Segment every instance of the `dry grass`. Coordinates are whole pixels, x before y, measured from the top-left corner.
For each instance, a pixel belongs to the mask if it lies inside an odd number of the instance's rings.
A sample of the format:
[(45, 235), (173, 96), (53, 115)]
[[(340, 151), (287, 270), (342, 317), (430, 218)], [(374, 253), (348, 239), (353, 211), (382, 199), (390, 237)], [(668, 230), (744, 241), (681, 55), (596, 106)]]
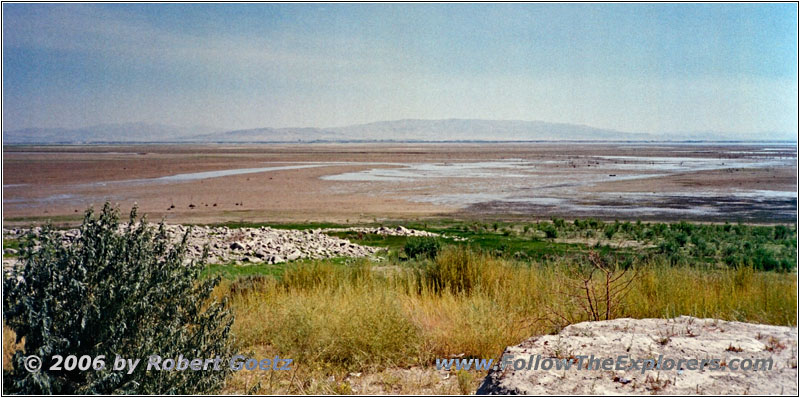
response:
[[(374, 272), (366, 259), (343, 266), (324, 261), (286, 268), (282, 278), (260, 277), (222, 283), (214, 294), (230, 297), (235, 314), (234, 333), (243, 350), (260, 359), (278, 355), (295, 359), (291, 372), (237, 371), (223, 393), (245, 393), (252, 389), (261, 394), (356, 394), (399, 393), (454, 394), (474, 392), (484, 373), (447, 374), (433, 370), (435, 358), (457, 356), (497, 359), (505, 348), (533, 335), (557, 332), (564, 325), (553, 312), (569, 314), (574, 322), (591, 319), (574, 297), (564, 296), (566, 287), (582, 282), (582, 274), (574, 271), (582, 265), (567, 260), (556, 265), (543, 265), (499, 259), (462, 248), (445, 248), (435, 261), (429, 261), (421, 267), (381, 267), (392, 272)], [(638, 266), (636, 277), (611, 313), (617, 317), (647, 318), (686, 315), (779, 325), (795, 325), (797, 300), (795, 273), (756, 272), (748, 268), (714, 270), (673, 266), (655, 260)], [(3, 368), (8, 370), (10, 354), (14, 351), (13, 332), (5, 328)]]
[(18, 350), (22, 350), (24, 345), (24, 340), (16, 344), (16, 334), (7, 326), (3, 325), (3, 360), (2, 365), (4, 370), (12, 368), (11, 362), (13, 357), (14, 352)]
[[(373, 273), (365, 261), (349, 268), (321, 262), (302, 268), (288, 268), (281, 280), (266, 278), (260, 286), (235, 295), (232, 302), (236, 313), (235, 334), (245, 347), (256, 346), (276, 347), (284, 357), (292, 357), (303, 369), (294, 375), (295, 380), (260, 392), (284, 393), (309, 392), (334, 394), (358, 390), (351, 373), (382, 374), (391, 379), (387, 369), (432, 368), (434, 358), (456, 356), (486, 358), (499, 356), (506, 346), (515, 344), (532, 335), (557, 332), (564, 324), (552, 315), (554, 311), (571, 314), (573, 322), (591, 319), (578, 303), (563, 294), (564, 287), (581, 281), (573, 263), (546, 266), (502, 260), (461, 248), (447, 248), (435, 259), (420, 269), (399, 268), (395, 273)], [(686, 315), (780, 325), (793, 325), (796, 314), (796, 275), (754, 271), (748, 268), (716, 270), (672, 266), (656, 263), (640, 264), (635, 278), (612, 312), (615, 317), (647, 318)], [(473, 391), (481, 375), (476, 374), (471, 377), (454, 375), (457, 384), (448, 386), (449, 393), (461, 393), (470, 385)], [(369, 391), (395, 393), (398, 379), (381, 389), (372, 384)], [(290, 375), (273, 375), (287, 380)]]

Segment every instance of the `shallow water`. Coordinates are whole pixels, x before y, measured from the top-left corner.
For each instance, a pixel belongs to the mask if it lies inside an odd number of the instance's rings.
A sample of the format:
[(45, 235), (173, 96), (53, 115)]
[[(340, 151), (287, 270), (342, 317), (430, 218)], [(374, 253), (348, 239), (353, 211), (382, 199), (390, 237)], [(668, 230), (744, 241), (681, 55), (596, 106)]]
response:
[[(507, 177), (515, 178), (524, 177), (528, 175), (519, 172), (532, 171), (537, 167), (532, 162), (515, 159), (513, 160), (504, 160), (477, 162), (433, 163), (416, 163), (396, 164), (399, 168), (376, 168), (362, 171), (338, 174), (320, 177), (324, 180), (339, 181), (411, 181), (420, 179), (437, 178), (479, 178)], [(515, 174), (509, 171), (518, 171)]]
[(305, 164), (301, 165), (281, 166), (254, 168), (244, 168), (220, 170), (204, 172), (186, 173), (164, 176), (155, 178), (128, 180), (109, 182), (99, 182), (93, 184), (103, 186), (111, 183), (128, 184), (143, 184), (152, 183), (156, 184), (161, 183), (183, 182), (203, 179), (224, 177), (236, 175), (276, 171), (320, 167), (324, 165), (319, 164)]
[[(467, 208), (473, 207), (536, 213), (543, 209), (557, 209), (562, 213), (574, 212), (579, 214), (612, 213), (632, 215), (723, 216), (728, 212), (768, 212), (772, 210), (781, 217), (790, 217), (796, 213), (797, 192), (791, 191), (732, 189), (697, 191), (663, 191), (650, 193), (608, 192), (582, 192), (580, 188), (604, 182), (659, 177), (680, 173), (738, 168), (762, 168), (794, 165), (794, 159), (764, 158), (763, 154), (756, 158), (727, 158), (723, 156), (739, 151), (721, 152), (718, 157), (697, 157), (593, 156), (556, 160), (532, 160), (511, 159), (486, 162), (438, 163), (413, 163), (390, 169), (376, 168), (321, 177), (326, 180), (362, 183), (377, 183), (388, 182), (413, 184), (413, 188), (398, 188), (385, 185), (370, 186), (370, 189), (380, 189), (381, 195), (398, 195), (412, 201)], [(469, 183), (458, 183), (458, 179), (469, 179)]]

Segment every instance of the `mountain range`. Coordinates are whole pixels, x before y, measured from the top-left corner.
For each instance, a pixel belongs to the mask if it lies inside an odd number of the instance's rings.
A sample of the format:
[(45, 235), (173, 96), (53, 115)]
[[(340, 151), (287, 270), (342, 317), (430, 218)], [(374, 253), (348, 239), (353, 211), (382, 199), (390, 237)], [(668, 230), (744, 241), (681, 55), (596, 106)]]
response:
[(206, 134), (217, 130), (207, 127), (179, 127), (160, 124), (142, 123), (121, 123), (119, 124), (104, 124), (75, 129), (59, 128), (28, 128), (3, 132), (3, 144), (82, 144), (120, 142), (118, 143), (169, 142), (175, 141), (201, 134)]
[(737, 134), (710, 132), (651, 134), (610, 130), (581, 125), (538, 121), (465, 119), (445, 119), (435, 120), (405, 119), (327, 128), (304, 127), (298, 128), (261, 128), (229, 131), (207, 127), (182, 127), (145, 123), (104, 124), (75, 129), (57, 128), (29, 128), (3, 132), (3, 144), (84, 144), (107, 143), (193, 143), (324, 142), (370, 142), (395, 141), (400, 142), (487, 141), (555, 141), (559, 140), (602, 141), (752, 141), (786, 140), (796, 141), (796, 136), (783, 133)]

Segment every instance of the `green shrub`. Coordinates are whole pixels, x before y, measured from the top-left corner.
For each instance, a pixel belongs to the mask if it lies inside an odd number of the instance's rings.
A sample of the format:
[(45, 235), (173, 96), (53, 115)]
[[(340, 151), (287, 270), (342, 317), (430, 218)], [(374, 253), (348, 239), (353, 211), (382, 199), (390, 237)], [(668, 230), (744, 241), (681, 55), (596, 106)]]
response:
[[(156, 231), (142, 219), (137, 224), (135, 207), (130, 213), (130, 224), (120, 228), (118, 212), (107, 203), (96, 219), (91, 209), (87, 211), (78, 238), (69, 244), (62, 244), (61, 237), (48, 226), (26, 238), (21, 251), (21, 263), (4, 277), (3, 317), (6, 325), (14, 331), (18, 342), (24, 339), (24, 351), (14, 352), (11, 371), (4, 371), (4, 393), (25, 394), (192, 394), (216, 392), (221, 386), (231, 370), (193, 372), (145, 371), (148, 356), (156, 354), (164, 358), (188, 357), (193, 358), (230, 358), (234, 352), (229, 334), (233, 319), (226, 303), (209, 299), (218, 279), (198, 280), (203, 262), (184, 264), (187, 233), (179, 245), (172, 246), (163, 224)], [(53, 355), (97, 358), (105, 354), (105, 369), (96, 371), (57, 371), (49, 369)], [(125, 358), (142, 360), (132, 374), (112, 369), (116, 355)], [(24, 355), (38, 355), (45, 364), (39, 372), (30, 373), (24, 369)]]
[(757, 248), (754, 252), (752, 256), (752, 262), (754, 267), (759, 270), (769, 271), (776, 270), (780, 270), (781, 263), (773, 257), (773, 254), (769, 251), (763, 248)]
[(671, 240), (665, 240), (661, 242), (660, 242), (658, 246), (659, 248), (659, 252), (666, 254), (673, 254), (678, 252), (679, 248), (679, 247), (676, 242), (675, 242)]
[(688, 235), (692, 234), (693, 230), (694, 230), (695, 226), (684, 221), (680, 221), (682, 222), (672, 224), (670, 225), (670, 229), (674, 231), (679, 231), (687, 235)]
[(545, 237), (548, 239), (553, 239), (557, 238), (558, 234), (556, 227), (552, 224), (548, 223), (542, 223), (539, 225), (539, 229), (545, 233)]
[(425, 257), (432, 258), (436, 256), (441, 247), (441, 242), (438, 238), (424, 237), (409, 237), (403, 249), (408, 258), (418, 258)]
[(676, 244), (681, 247), (685, 246), (688, 241), (689, 238), (686, 233), (683, 232), (679, 232), (675, 234), (674, 233), (673, 238)]
[(616, 224), (607, 224), (604, 230), (604, 233), (607, 239), (611, 239), (617, 231), (618, 225)]
[(782, 225), (776, 225), (774, 228), (774, 239), (777, 240), (782, 240), (786, 238), (789, 234), (789, 230), (786, 226)]

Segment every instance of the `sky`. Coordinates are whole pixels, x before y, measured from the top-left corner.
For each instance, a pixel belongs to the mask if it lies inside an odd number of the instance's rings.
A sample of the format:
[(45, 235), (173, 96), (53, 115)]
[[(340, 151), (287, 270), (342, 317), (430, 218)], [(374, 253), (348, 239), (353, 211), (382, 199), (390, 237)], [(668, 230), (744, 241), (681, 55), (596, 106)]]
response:
[(265, 4), (6, 4), (2, 4), (3, 131), (32, 127), (82, 127), (96, 124), (140, 122), (236, 129), (264, 127), (332, 127), (386, 120), (451, 118), (529, 120), (581, 124), (624, 131), (663, 134), (706, 131), (739, 133), (780, 132), (795, 137), (798, 123), (797, 4), (777, 4)]

